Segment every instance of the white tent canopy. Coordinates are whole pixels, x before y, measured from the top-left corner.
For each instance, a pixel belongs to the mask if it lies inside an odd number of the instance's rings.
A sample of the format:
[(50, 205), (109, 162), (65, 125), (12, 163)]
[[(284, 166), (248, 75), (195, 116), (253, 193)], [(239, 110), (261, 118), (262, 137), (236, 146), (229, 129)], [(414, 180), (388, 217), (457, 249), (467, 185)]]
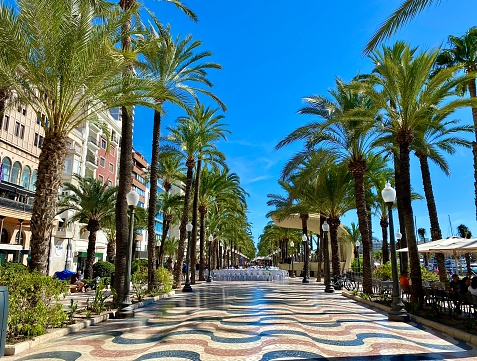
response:
[[(474, 252), (477, 252), (477, 238), (468, 239), (457, 237), (451, 237), (449, 238), (443, 239), (418, 245), (418, 252), (423, 253), (434, 253), (459, 254)], [(405, 248), (397, 250), (399, 252), (408, 252), (408, 248)]]

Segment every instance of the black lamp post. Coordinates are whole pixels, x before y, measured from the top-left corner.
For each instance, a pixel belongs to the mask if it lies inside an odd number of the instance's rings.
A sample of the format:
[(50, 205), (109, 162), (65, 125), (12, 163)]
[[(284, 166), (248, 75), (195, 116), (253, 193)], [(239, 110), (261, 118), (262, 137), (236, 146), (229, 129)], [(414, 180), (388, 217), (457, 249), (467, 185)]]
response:
[[(294, 249), (293, 250), (293, 254), (291, 258), (292, 272), (290, 277), (293, 278), (295, 278), (294, 263), (295, 253)], [(294, 248), (294, 242), (292, 240), (289, 247)]]
[(130, 224), (128, 246), (128, 250), (126, 262), (126, 271), (124, 285), (124, 297), (121, 306), (118, 310), (116, 314), (116, 318), (130, 318), (134, 317), (134, 312), (131, 306), (132, 304), (130, 297), (130, 290), (131, 268), (131, 263), (133, 250), (134, 224), (134, 217), (135, 209), (139, 200), (139, 194), (133, 190), (134, 191), (129, 192), (126, 197), (128, 205), (131, 211), (130, 220)]
[(388, 182), (382, 192), (382, 196), (385, 202), (388, 207), (389, 223), (390, 245), (393, 284), (392, 293), (392, 302), (391, 309), (388, 313), (388, 320), (404, 322), (409, 321), (409, 316), (406, 311), (400, 295), (398, 272), (396, 256), (396, 252), (394, 238), (394, 234), (392, 212), (392, 207), (396, 197), (396, 191), (391, 186), (389, 182)]
[(326, 220), (325, 220), (322, 225), (322, 229), (324, 233), (323, 245), (324, 249), (324, 260), (326, 269), (325, 284), (325, 290), (323, 290), (327, 293), (332, 293), (334, 292), (334, 288), (331, 284), (329, 257), (328, 239), (329, 225)]
[[(399, 244), (400, 248), (402, 248), (401, 245), (400, 240), (401, 242), (402, 236), (402, 235), (399, 230), (396, 233), (396, 237), (397, 241)], [(401, 271), (401, 272), (403, 271), (402, 266), (402, 262), (401, 253), (399, 253), (399, 268)]]
[(304, 244), (304, 274), (303, 278), (302, 283), (309, 283), (308, 276), (308, 238), (306, 234), (303, 234), (302, 239), (302, 240)]
[(206, 282), (212, 282), (211, 271), (211, 249), (213, 238), (214, 238), (213, 235), (209, 235), (208, 239), (209, 243), (208, 256), (208, 276), (206, 280)]
[(192, 224), (190, 223), (191, 222), (187, 223), (186, 228), (188, 235), (187, 255), (186, 262), (187, 262), (186, 267), (186, 279), (185, 284), (182, 290), (182, 292), (192, 292), (192, 288), (190, 284), (190, 247), (191, 239), (190, 241), (191, 236), (191, 232), (193, 228)]
[(357, 253), (356, 251), (357, 256), (358, 270), (358, 275), (362, 274), (361, 273), (360, 268), (360, 257), (359, 248), (361, 244), (360, 241), (356, 241), (355, 246), (356, 244)]

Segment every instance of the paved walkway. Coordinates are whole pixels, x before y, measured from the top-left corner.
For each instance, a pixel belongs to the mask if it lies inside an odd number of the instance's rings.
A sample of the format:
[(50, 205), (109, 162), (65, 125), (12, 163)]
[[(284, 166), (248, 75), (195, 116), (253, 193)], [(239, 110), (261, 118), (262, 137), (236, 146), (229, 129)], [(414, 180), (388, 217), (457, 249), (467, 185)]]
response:
[(293, 279), (280, 283), (258, 282), (217, 282), (193, 286), (194, 292), (190, 294), (178, 292), (174, 298), (166, 299), (136, 311), (136, 318), (131, 320), (111, 320), (44, 344), (17, 356), (3, 358), (8, 361), (19, 360), (103, 360), (218, 360), (222, 361), (283, 360), (446, 360), (477, 360), (477, 350), (461, 341), (412, 323), (395, 323), (387, 321), (387, 316), (344, 297), (339, 293), (325, 294), (321, 283), (301, 284), (301, 279)]

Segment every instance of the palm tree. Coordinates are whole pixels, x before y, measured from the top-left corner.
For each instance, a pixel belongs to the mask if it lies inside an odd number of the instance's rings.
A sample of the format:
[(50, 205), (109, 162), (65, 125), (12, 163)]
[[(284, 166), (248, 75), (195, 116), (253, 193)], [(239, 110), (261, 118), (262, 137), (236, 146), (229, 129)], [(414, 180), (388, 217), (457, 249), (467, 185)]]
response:
[[(306, 139), (306, 149), (312, 149), (318, 146), (325, 147), (340, 161), (345, 161), (354, 179), (355, 200), (358, 217), (359, 228), (363, 242), (363, 252), (364, 256), (363, 265), (364, 274), (371, 274), (370, 254), (372, 250), (367, 208), (364, 177), (367, 169), (367, 159), (372, 153), (377, 132), (373, 122), (363, 120), (372, 119), (374, 114), (370, 99), (351, 88), (337, 77), (335, 90), (329, 90), (332, 100), (319, 95), (304, 98), (307, 106), (299, 110), (299, 114), (306, 114), (317, 115), (324, 121), (316, 121), (300, 127), (291, 133), (280, 142), (276, 148), (280, 148), (295, 141)], [(364, 277), (363, 289), (369, 293), (372, 289), (371, 278)]]
[[(402, 213), (404, 214), (405, 232), (408, 243), (412, 283), (411, 292), (411, 303), (418, 303), (422, 296), (421, 273), (414, 228), (413, 212), (411, 204), (410, 153), (412, 144), (416, 138), (416, 132), (425, 124), (430, 123), (433, 118), (444, 118), (458, 108), (469, 105), (469, 100), (454, 98), (456, 86), (469, 79), (469, 76), (456, 76), (457, 68), (444, 69), (430, 78), (438, 52), (422, 53), (415, 55), (415, 51), (405, 44), (397, 42), (393, 48), (383, 47), (383, 52), (375, 52), (370, 56), (376, 65), (374, 72), (370, 77), (368, 82), (361, 83), (362, 89), (373, 101), (384, 116), (382, 124), (377, 127), (384, 135), (379, 141), (381, 145), (385, 147), (394, 144), (399, 147), (398, 156), (398, 162), (401, 186), (398, 190), (398, 198), (402, 203)], [(398, 58), (394, 55), (399, 52)]]
[[(466, 73), (474, 76), (466, 82), (461, 84), (460, 89), (462, 96), (468, 89), (471, 99), (477, 99), (477, 92), (475, 76), (477, 75), (477, 27), (472, 27), (463, 37), (449, 36), (449, 42), (451, 48), (442, 50), (436, 60), (437, 69), (459, 65), (462, 66)], [(476, 219), (477, 217), (477, 105), (473, 104), (471, 108), (472, 112), (474, 135), (475, 139), (472, 143), (474, 171), (474, 187), (476, 211)]]
[(93, 265), (95, 257), (96, 241), (96, 234), (101, 228), (101, 222), (110, 217), (114, 212), (114, 208), (110, 207), (116, 202), (117, 187), (110, 188), (107, 184), (104, 184), (100, 181), (90, 177), (85, 177), (75, 174), (73, 178), (79, 184), (65, 183), (63, 190), (68, 193), (63, 196), (60, 202), (59, 207), (60, 212), (71, 210), (75, 212), (73, 216), (68, 220), (71, 222), (77, 222), (87, 224), (86, 228), (89, 232), (86, 265), (85, 278), (92, 278), (93, 272)]
[[(46, 274), (50, 233), (56, 211), (63, 167), (67, 152), (66, 141), (69, 133), (86, 121), (94, 121), (96, 113), (120, 105), (148, 104), (144, 97), (148, 95), (147, 81), (136, 79), (126, 82), (121, 81), (121, 73), (128, 62), (122, 51), (114, 46), (119, 40), (117, 31), (131, 13), (120, 13), (117, 7), (102, 1), (73, 1), (55, 0), (49, 1), (30, 0), (18, 2), (18, 11), (2, 19), (2, 35), (0, 41), (0, 48), (7, 47), (15, 56), (15, 65), (10, 61), (0, 61), (0, 79), (26, 104), (30, 106), (41, 119), (41, 114), (47, 115), (41, 122), (45, 136), (39, 160), (37, 183), (31, 221), (31, 268)], [(106, 4), (101, 15), (97, 16), (96, 4)], [(6, 14), (2, 4), (0, 14)]]
[(183, 200), (182, 195), (175, 193), (164, 192), (159, 194), (158, 199), (156, 205), (157, 209), (157, 213), (162, 213), (162, 231), (161, 244), (159, 247), (158, 257), (157, 257), (159, 266), (163, 264), (164, 258), (163, 260), (166, 244), (166, 239), (170, 228), (174, 221), (179, 215), (182, 210)]
[[(460, 237), (470, 239), (472, 236), (472, 234), (468, 227), (463, 224), (462, 224), (457, 227), (457, 232)], [(466, 253), (464, 256), (466, 261), (467, 271), (468, 274), (472, 274), (470, 253)]]
[(188, 83), (197, 83), (212, 87), (207, 77), (206, 69), (221, 69), (221, 65), (206, 61), (199, 63), (213, 54), (209, 52), (201, 52), (196, 54), (195, 51), (201, 44), (200, 40), (192, 41), (192, 36), (188, 36), (182, 40), (178, 36), (174, 41), (171, 35), (169, 27), (165, 29), (153, 14), (149, 13), (154, 22), (148, 27), (147, 36), (140, 42), (144, 42), (142, 54), (144, 58), (143, 62), (159, 89), (164, 89), (167, 97), (154, 99), (156, 106), (154, 113), (150, 187), (148, 233), (148, 239), (149, 265), (148, 269), (149, 279), (148, 286), (151, 290), (155, 282), (155, 234), (154, 230), (157, 195), (158, 166), (160, 149), (161, 114), (164, 103), (169, 101), (182, 107), (187, 111), (188, 107), (186, 103), (188, 98), (197, 99), (197, 93), (207, 94), (225, 109), (223, 103), (211, 93), (203, 89), (192, 87)]
[(366, 46), (364, 52), (368, 53), (375, 49), (379, 44), (395, 33), (398, 29), (411, 20), (425, 9), (431, 6), (432, 4), (441, 2), (438, 0), (404, 0), (398, 8), (397, 10), (392, 13), (375, 33)]
[(184, 193), (184, 204), (182, 218), (180, 226), (180, 233), (179, 246), (177, 254), (178, 258), (174, 270), (174, 279), (176, 288), (180, 287), (180, 281), (185, 248), (186, 230), (186, 225), (189, 219), (191, 190), (192, 188), (193, 174), (198, 155), (203, 154), (218, 163), (223, 163), (223, 154), (219, 152), (214, 144), (223, 134), (215, 131), (216, 128), (221, 129), (222, 125), (217, 121), (221, 118), (215, 117), (215, 110), (211, 110), (202, 106), (196, 105), (193, 112), (188, 116), (178, 118), (176, 127), (168, 127), (170, 134), (166, 140), (168, 144), (165, 147), (167, 150), (177, 154), (183, 154), (186, 160), (187, 172)]

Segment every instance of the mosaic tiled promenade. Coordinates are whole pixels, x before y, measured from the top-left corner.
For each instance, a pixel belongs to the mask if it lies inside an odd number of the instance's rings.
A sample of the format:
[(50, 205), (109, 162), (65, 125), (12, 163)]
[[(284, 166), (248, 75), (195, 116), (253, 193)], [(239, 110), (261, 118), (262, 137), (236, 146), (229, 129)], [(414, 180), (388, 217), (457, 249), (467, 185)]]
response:
[(453, 338), (412, 323), (393, 323), (387, 321), (387, 316), (341, 296), (339, 292), (325, 295), (322, 284), (312, 283), (303, 286), (298, 279), (278, 283), (260, 282), (243, 283), (217, 282), (195, 286), (192, 294), (177, 293), (174, 298), (164, 300), (137, 311), (134, 321), (112, 320), (39, 346), (28, 352), (4, 359), (9, 360), (103, 360), (234, 360), (397, 360), (477, 360), (477, 352), (472, 346)]

